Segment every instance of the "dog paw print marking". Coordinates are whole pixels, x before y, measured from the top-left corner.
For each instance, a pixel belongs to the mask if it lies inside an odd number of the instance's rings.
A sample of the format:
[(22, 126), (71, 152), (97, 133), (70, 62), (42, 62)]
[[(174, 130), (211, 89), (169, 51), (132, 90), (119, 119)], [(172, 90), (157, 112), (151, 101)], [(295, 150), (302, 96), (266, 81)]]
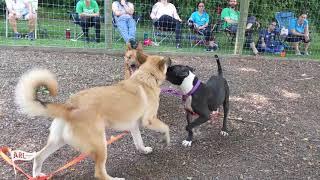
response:
[(183, 146), (186, 147), (190, 147), (192, 143), (192, 141), (190, 141), (184, 140), (182, 143)]

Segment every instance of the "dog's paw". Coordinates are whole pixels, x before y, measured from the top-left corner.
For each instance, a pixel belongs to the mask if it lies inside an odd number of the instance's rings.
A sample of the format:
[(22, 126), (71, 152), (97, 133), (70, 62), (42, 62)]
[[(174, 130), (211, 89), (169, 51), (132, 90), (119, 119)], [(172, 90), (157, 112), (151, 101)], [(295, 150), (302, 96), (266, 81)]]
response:
[(148, 154), (152, 152), (154, 150), (150, 147), (146, 147), (140, 151), (144, 154)]
[(219, 133), (223, 136), (228, 136), (229, 135), (226, 131), (222, 131)]
[(42, 177), (46, 176), (46, 174), (42, 173), (38, 173), (40, 174), (33, 174), (33, 178)]
[(109, 178), (112, 180), (125, 180), (125, 178), (111, 177), (113, 178)]
[(190, 147), (192, 143), (192, 141), (190, 141), (184, 140), (182, 143), (183, 146), (186, 147)]

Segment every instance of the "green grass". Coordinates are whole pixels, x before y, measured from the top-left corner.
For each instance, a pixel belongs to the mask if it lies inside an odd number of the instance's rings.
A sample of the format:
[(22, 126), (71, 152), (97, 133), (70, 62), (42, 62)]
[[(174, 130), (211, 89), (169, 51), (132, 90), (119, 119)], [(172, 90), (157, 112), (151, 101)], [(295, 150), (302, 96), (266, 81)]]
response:
[[(74, 32), (81, 33), (81, 29), (79, 25), (75, 25), (67, 18), (53, 19), (44, 19), (42, 18), (38, 19), (38, 39), (34, 41), (29, 41), (25, 39), (17, 40), (12, 40), (12, 29), (9, 27), (9, 38), (5, 38), (5, 20), (0, 19), (0, 37), (1, 35), (0, 45), (13, 46), (24, 46), (47, 47), (72, 48), (84, 48), (103, 49), (107, 49), (106, 44), (102, 39), (102, 43), (85, 43), (81, 40), (76, 41), (76, 42), (65, 39), (65, 29), (71, 29), (72, 37)], [(182, 44), (184, 48), (180, 49), (175, 49), (175, 39), (174, 35), (167, 40), (160, 44), (160, 46), (145, 47), (146, 50), (152, 52), (167, 52), (191, 55), (208, 54), (208, 55), (217, 53), (222, 54), (232, 54), (234, 47), (227, 39), (223, 32), (216, 33), (215, 36), (219, 45), (219, 49), (214, 52), (206, 52), (204, 47), (200, 45), (194, 48), (190, 48), (190, 41), (185, 38), (189, 36), (187, 29), (183, 34), (184, 40)], [(320, 38), (318, 33), (312, 33), (312, 43), (310, 47), (311, 56), (306, 57), (309, 59), (320, 59)], [(146, 32), (151, 39), (152, 37), (152, 30), (150, 26), (139, 24), (137, 28), (137, 40), (143, 40), (143, 34)], [(124, 47), (124, 40), (116, 41), (119, 37), (119, 33), (114, 31), (114, 35), (111, 49), (116, 50), (122, 50)], [(27, 24), (23, 21), (19, 21), (18, 26), (19, 32), (26, 34), (28, 33)], [(105, 31), (112, 31), (112, 27), (107, 27), (107, 30), (102, 23), (101, 36), (104, 39), (105, 35)], [(243, 54), (248, 55), (253, 53), (248, 49), (243, 49)], [(94, 39), (94, 28), (90, 28), (90, 36)], [(293, 52), (287, 52), (287, 58), (294, 57)], [(264, 56), (278, 57), (280, 55), (266, 54)], [(257, 34), (255, 34), (255, 38), (257, 38)], [(305, 56), (300, 58), (306, 58)]]

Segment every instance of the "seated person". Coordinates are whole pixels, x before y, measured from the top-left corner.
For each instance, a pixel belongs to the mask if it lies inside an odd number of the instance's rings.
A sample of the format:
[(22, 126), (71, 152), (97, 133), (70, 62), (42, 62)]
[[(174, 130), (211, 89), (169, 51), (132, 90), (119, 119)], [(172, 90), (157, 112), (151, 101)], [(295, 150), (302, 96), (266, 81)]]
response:
[(310, 40), (309, 27), (307, 18), (307, 14), (301, 14), (298, 19), (291, 19), (289, 25), (289, 34), (287, 38), (288, 43), (289, 42), (293, 42), (293, 45), (295, 50), (295, 54), (297, 55), (301, 55), (301, 53), (299, 49), (299, 42), (303, 42), (304, 44), (304, 53), (305, 55), (309, 55), (308, 50), (308, 48), (310, 44)]
[(37, 16), (36, 12), (32, 4), (29, 0), (17, 0), (19, 1), (13, 0), (5, 0), (7, 8), (9, 12), (9, 22), (14, 32), (14, 37), (15, 39), (19, 39), (21, 38), (21, 34), (17, 31), (17, 20), (19, 19), (24, 20), (28, 20), (29, 31), (28, 36), (29, 39), (32, 40), (34, 39), (35, 23), (36, 25)]
[(277, 23), (275, 21), (271, 21), (267, 29), (262, 29), (259, 33), (259, 38), (257, 48), (259, 52), (278, 53), (279, 53), (284, 50), (284, 47), (279, 39), (280, 33), (280, 32), (276, 30)]
[(119, 1), (114, 1), (112, 4), (112, 9), (115, 22), (121, 35), (126, 43), (129, 43), (130, 40), (135, 40), (136, 36), (136, 22), (133, 17), (134, 11), (134, 6), (132, 3), (128, 2), (125, 0), (117, 0)]
[[(229, 6), (231, 7), (225, 8), (223, 9), (221, 15), (221, 20), (223, 20), (224, 21), (223, 28), (228, 30), (232, 33), (236, 34), (238, 25), (238, 23), (240, 16), (240, 12), (236, 10), (237, 2), (237, 0), (229, 0)], [(253, 25), (256, 24), (256, 19), (254, 16), (250, 16), (247, 20), (246, 33), (245, 32), (246, 38), (246, 44), (247, 42), (255, 55), (259, 54), (258, 53), (258, 50), (256, 49), (255, 44), (253, 41), (252, 34), (253, 33), (252, 30)]]
[(212, 51), (217, 49), (217, 45), (213, 40), (212, 34), (211, 27), (209, 24), (209, 15), (205, 12), (204, 8), (205, 10), (204, 2), (200, 2), (197, 4), (198, 10), (198, 11), (193, 12), (190, 17), (188, 21), (190, 26), (198, 33), (203, 34), (205, 37), (206, 42), (208, 42), (208, 46), (207, 51)]
[(181, 48), (181, 23), (182, 21), (177, 13), (176, 7), (171, 3), (168, 2), (168, 0), (161, 0), (155, 4), (152, 9), (150, 16), (153, 21), (155, 27), (159, 28), (163, 28), (164, 30), (175, 31), (176, 37), (176, 48)]
[(101, 29), (100, 20), (99, 7), (96, 1), (97, 0), (81, 0), (77, 3), (76, 7), (76, 11), (78, 14), (80, 18), (80, 23), (79, 23), (82, 28), (85, 38), (86, 41), (89, 42), (89, 36), (88, 31), (89, 33), (89, 27), (95, 27), (96, 37), (95, 36), (95, 40), (98, 44), (100, 41), (100, 27)]

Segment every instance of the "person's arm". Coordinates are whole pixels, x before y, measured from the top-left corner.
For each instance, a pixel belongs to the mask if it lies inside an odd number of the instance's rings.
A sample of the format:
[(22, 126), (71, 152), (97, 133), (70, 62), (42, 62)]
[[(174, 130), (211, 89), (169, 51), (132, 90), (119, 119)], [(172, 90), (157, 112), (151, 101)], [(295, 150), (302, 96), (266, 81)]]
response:
[(171, 8), (173, 9), (173, 18), (177, 19), (178, 21), (182, 22), (182, 21), (179, 16), (177, 12), (176, 8), (172, 3), (171, 6), (172, 4)]
[(100, 12), (98, 11), (100, 11), (98, 3), (95, 1), (94, 2), (94, 13), (90, 15), (92, 16), (95, 16), (96, 17), (100, 16)]
[(205, 21), (206, 23), (198, 28), (201, 29), (206, 29), (204, 28), (208, 27), (209, 21), (209, 16), (210, 15), (206, 14)]
[(308, 41), (310, 39), (309, 34), (309, 30), (308, 21), (305, 22), (304, 34), (305, 40)]
[(5, 0), (6, 6), (9, 12), (9, 14), (15, 14), (15, 12), (13, 8), (12, 1), (13, 0)]
[(152, 10), (150, 14), (150, 18), (153, 20), (157, 20), (156, 16), (159, 8), (157, 2), (152, 8)]
[(82, 2), (80, 0), (76, 5), (76, 12), (79, 16), (80, 17), (87, 16), (87, 14), (83, 12)]
[(299, 36), (304, 36), (304, 34), (302, 33), (297, 32), (295, 28), (296, 28), (296, 23), (298, 23), (294, 20), (296, 19), (291, 19), (289, 23), (289, 30), (292, 35)]
[(134, 5), (132, 3), (128, 3), (128, 6), (126, 3), (123, 5), (127, 14), (133, 15), (134, 13)]
[(229, 11), (231, 11), (227, 8), (224, 8), (221, 14), (221, 19), (228, 23), (229, 24), (237, 24), (238, 22), (234, 20), (232, 20), (229, 14), (230, 14)]

